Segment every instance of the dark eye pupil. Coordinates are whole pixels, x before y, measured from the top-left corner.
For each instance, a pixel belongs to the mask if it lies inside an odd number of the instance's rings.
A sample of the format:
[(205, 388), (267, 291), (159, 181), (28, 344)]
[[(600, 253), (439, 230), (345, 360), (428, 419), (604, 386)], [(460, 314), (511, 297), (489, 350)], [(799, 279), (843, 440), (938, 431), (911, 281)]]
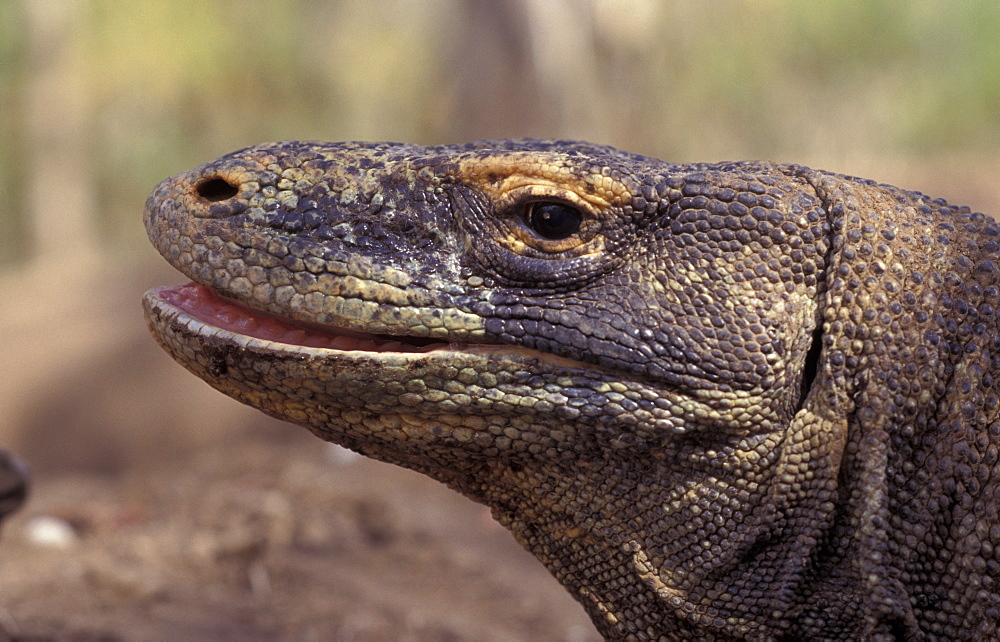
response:
[(574, 208), (558, 203), (536, 203), (531, 207), (528, 217), (528, 222), (532, 230), (545, 239), (554, 240), (559, 240), (567, 238), (579, 231), (582, 219), (581, 213)]

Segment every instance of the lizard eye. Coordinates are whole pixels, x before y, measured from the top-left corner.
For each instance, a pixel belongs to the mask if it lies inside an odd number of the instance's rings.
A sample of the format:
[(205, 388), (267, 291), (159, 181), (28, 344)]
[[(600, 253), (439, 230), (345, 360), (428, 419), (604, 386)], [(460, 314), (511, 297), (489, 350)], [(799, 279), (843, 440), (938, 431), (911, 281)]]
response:
[(563, 240), (577, 233), (580, 229), (584, 214), (577, 209), (559, 202), (536, 202), (528, 205), (525, 220), (530, 229), (543, 239), (552, 240)]

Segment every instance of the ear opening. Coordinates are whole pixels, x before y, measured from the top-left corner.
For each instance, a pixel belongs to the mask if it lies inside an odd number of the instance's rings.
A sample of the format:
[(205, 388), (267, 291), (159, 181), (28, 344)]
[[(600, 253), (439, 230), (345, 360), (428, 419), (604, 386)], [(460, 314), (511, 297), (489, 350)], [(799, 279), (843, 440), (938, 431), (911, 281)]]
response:
[(798, 410), (802, 408), (816, 378), (818, 373), (824, 333), (823, 332), (822, 323), (816, 327), (812, 334), (812, 340), (804, 362), (798, 402), (795, 408)]

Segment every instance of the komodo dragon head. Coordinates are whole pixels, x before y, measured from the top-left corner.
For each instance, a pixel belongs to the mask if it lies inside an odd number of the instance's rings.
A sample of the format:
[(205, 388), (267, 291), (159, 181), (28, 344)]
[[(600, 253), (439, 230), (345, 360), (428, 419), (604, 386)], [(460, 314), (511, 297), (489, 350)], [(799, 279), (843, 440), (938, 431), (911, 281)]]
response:
[(160, 344), (181, 364), (227, 395), (368, 456), (421, 471), (485, 505), (572, 592), (607, 638), (873, 639), (996, 635), (1000, 616), (998, 418), (997, 254), (1000, 231), (991, 219), (912, 192), (801, 167), (752, 162), (677, 165), (582, 142), (521, 140), (434, 147), (393, 144), (287, 142), (250, 147), (162, 182), (146, 202), (145, 225), (156, 248), (194, 283), (149, 291), (144, 300), (149, 325)]

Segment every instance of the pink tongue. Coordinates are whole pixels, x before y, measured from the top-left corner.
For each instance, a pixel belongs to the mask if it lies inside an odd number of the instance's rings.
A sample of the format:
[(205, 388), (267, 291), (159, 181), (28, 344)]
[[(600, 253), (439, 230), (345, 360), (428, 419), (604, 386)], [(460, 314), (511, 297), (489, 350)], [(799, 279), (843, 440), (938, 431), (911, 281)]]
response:
[(412, 345), (396, 340), (387, 340), (373, 335), (330, 326), (314, 326), (283, 319), (249, 309), (221, 297), (209, 288), (193, 283), (164, 289), (160, 293), (161, 298), (203, 322), (235, 333), (273, 342), (319, 348), (326, 348), (349, 351), (388, 352), (426, 352), (447, 347), (446, 343), (436, 343), (422, 346)]

